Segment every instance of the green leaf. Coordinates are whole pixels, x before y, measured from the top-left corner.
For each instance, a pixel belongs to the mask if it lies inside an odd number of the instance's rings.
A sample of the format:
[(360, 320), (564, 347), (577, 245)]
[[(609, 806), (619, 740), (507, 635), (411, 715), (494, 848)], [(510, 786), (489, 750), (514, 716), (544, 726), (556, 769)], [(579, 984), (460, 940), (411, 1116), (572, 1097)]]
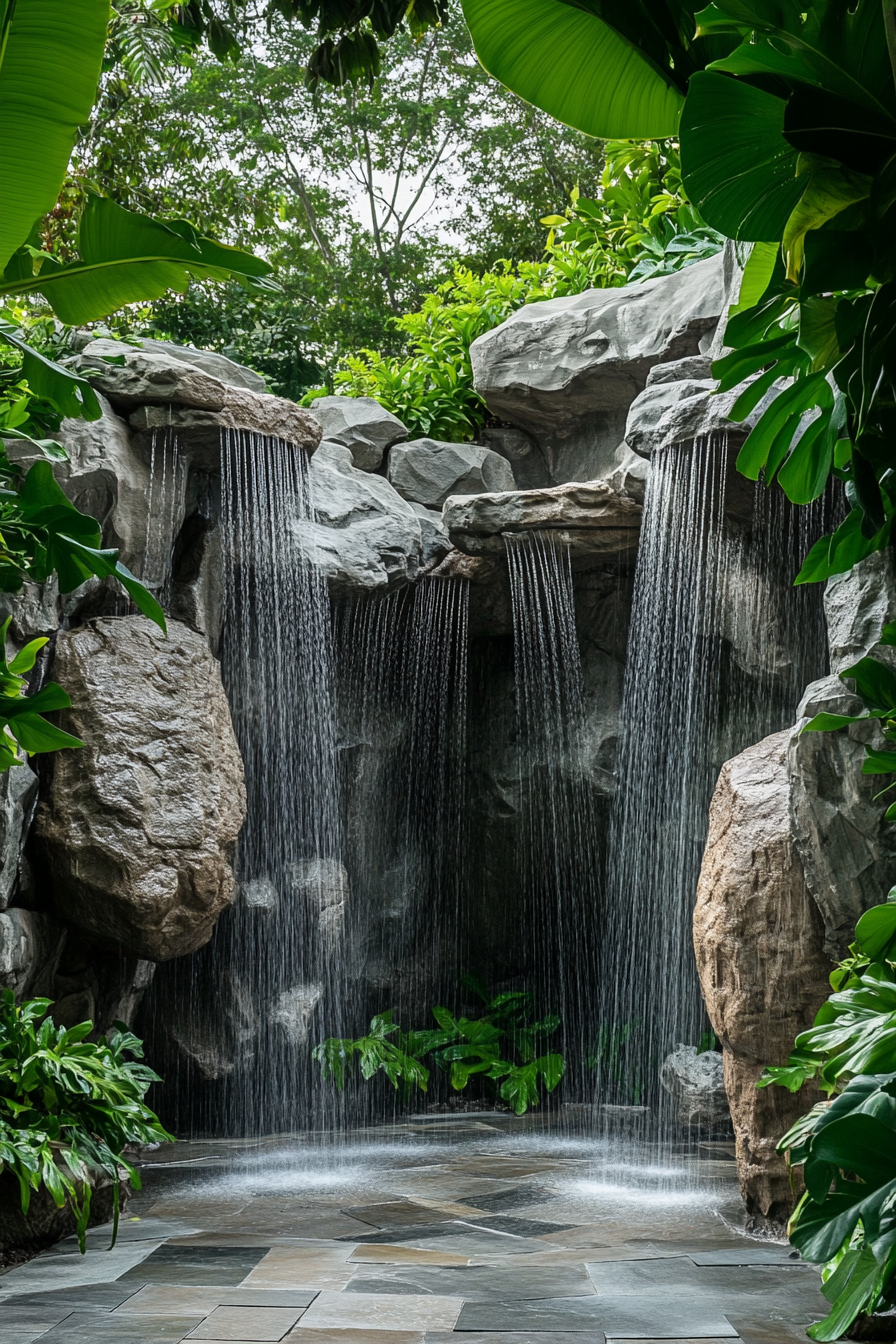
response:
[(869, 196), (871, 188), (871, 178), (850, 172), (840, 164), (817, 155), (800, 154), (797, 165), (798, 181), (805, 184), (802, 194), (785, 225), (782, 244), (787, 262), (787, 278), (797, 284), (802, 267), (806, 234), (811, 230), (816, 230), (849, 206)]
[(463, 10), (479, 59), (486, 70), (515, 93), (567, 125), (601, 138), (662, 138), (676, 135), (683, 100), (670, 68), (648, 59), (641, 49), (589, 9), (557, 0), (463, 0)]
[(863, 535), (862, 528), (863, 512), (853, 508), (832, 536), (821, 538), (810, 550), (794, 582), (798, 584), (822, 581), (839, 574), (846, 573), (862, 560), (886, 546), (891, 529), (889, 520), (876, 536), (869, 538)]
[(0, 271), (28, 237), (36, 220), (55, 207), (79, 125), (88, 122), (100, 75), (110, 11), (108, 0), (15, 0), (0, 66), (0, 257)]
[(856, 928), (856, 944), (860, 952), (875, 962), (896, 960), (896, 904), (888, 903), (873, 908), (861, 916)]
[(691, 77), (680, 128), (683, 183), (689, 198), (707, 223), (730, 238), (760, 242), (779, 243), (785, 226), (805, 187), (796, 179), (797, 153), (783, 137), (785, 99), (721, 74), (702, 72)]
[(84, 747), (83, 741), (51, 724), (36, 713), (26, 712), (15, 717), (10, 724), (11, 733), (28, 754), (56, 752), (63, 749)]
[(184, 293), (193, 279), (235, 279), (246, 287), (267, 290), (278, 288), (266, 278), (272, 270), (270, 264), (242, 250), (220, 244), (199, 234), (186, 220), (162, 221), (126, 210), (113, 201), (90, 194), (79, 228), (78, 241), (80, 260), (13, 282), (0, 283), (0, 295), (42, 293), (60, 319), (71, 326), (93, 321), (129, 303), (156, 299), (173, 289)]
[(883, 775), (896, 773), (896, 751), (877, 750), (866, 746), (865, 751), (865, 758), (862, 765), (862, 775)]
[(843, 680), (852, 680), (855, 685), (856, 694), (864, 701), (873, 715), (888, 715), (892, 712), (896, 712), (896, 673), (885, 664), (871, 656), (865, 656), (856, 664), (842, 671), (840, 675)]
[(851, 724), (864, 721), (871, 717), (867, 714), (852, 716), (840, 715), (826, 712), (817, 715), (804, 725), (802, 731), (836, 731)]
[(743, 272), (737, 303), (729, 309), (729, 318), (739, 312), (753, 308), (765, 294), (774, 272), (780, 246), (778, 242), (755, 242), (753, 246)]
[[(0, 320), (0, 338), (23, 355), (22, 373), (30, 389), (36, 396), (48, 399), (57, 406), (62, 415), (92, 421), (101, 418), (102, 411), (94, 390), (86, 379), (74, 374), (40, 353), (19, 336), (16, 328), (8, 322)], [(64, 450), (60, 448), (61, 457), (66, 458)], [(46, 456), (57, 456), (47, 452)]]

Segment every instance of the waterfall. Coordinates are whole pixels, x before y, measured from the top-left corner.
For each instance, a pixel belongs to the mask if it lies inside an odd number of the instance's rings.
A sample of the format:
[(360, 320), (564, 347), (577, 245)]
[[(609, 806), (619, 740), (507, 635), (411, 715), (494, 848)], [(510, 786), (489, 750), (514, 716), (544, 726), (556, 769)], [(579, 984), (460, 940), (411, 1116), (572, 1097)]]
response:
[(150, 440), (150, 473), (147, 506), (147, 525), (141, 581), (155, 594), (164, 609), (168, 611), (171, 595), (172, 570), (176, 536), (183, 521), (187, 472), (187, 460), (179, 448), (174, 430), (152, 430)]
[(222, 640), (222, 676), (245, 769), (247, 815), (235, 856), (237, 888), (234, 903), (220, 918), (211, 942), (198, 953), (160, 968), (151, 1013), (161, 1028), (156, 1054), (173, 1093), (174, 1121), (182, 1132), (250, 1135), (315, 1126), (332, 1131), (339, 1127), (338, 1095), (321, 1085), (309, 1051), (320, 1035), (343, 1035), (345, 915), (350, 898), (343, 864), (337, 778), (333, 656), (328, 595), (324, 581), (303, 556), (297, 524), (311, 516), (307, 456), (287, 443), (247, 431), (223, 432), (221, 445), (224, 620)]
[[(463, 579), (423, 579), (414, 587), (383, 596), (355, 595), (344, 598), (336, 613), (341, 781), (352, 911), (347, 938), (350, 960), (347, 1018), (351, 1034), (363, 1032), (372, 1014), (391, 1007), (404, 1027), (431, 1026), (430, 1007), (439, 1003), (455, 1004), (460, 974), (467, 968), (462, 907), (465, 886), (468, 582)], [(398, 1105), (397, 1093), (380, 1082), (368, 1086), (354, 1099), (362, 1115), (378, 1118)]]
[(520, 914), (530, 951), (530, 987), (535, 993), (538, 1013), (555, 1012), (561, 1014), (563, 1048), (567, 1061), (566, 1095), (582, 1099), (583, 1073), (595, 980), (595, 945), (600, 916), (596, 822), (585, 754), (585, 721), (583, 684), (577, 636), (569, 549), (549, 532), (505, 535), (512, 601), (522, 835), (519, 876)]
[(713, 787), (722, 762), (764, 736), (790, 725), (803, 685), (824, 672), (825, 644), (820, 592), (790, 585), (813, 533), (819, 535), (829, 506), (822, 501), (808, 510), (793, 510), (776, 490), (747, 487), (749, 507), (740, 519), (727, 516), (730, 467), (727, 440), (721, 436), (655, 454), (645, 502), (623, 695), (623, 718), (608, 862), (608, 926), (601, 972), (603, 999), (598, 1066), (599, 1099), (604, 1103), (649, 1104), (657, 1114), (661, 1135), (675, 1133), (669, 1100), (658, 1081), (662, 1060), (679, 1043), (697, 1046), (706, 1027), (691, 940), (691, 921)]

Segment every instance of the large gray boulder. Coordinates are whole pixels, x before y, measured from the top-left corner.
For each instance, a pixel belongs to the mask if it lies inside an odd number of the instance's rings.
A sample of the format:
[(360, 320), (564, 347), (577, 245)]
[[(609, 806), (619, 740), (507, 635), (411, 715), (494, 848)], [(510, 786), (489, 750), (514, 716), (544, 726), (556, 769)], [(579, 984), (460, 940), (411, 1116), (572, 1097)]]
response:
[(216, 472), (220, 470), (222, 431), (246, 431), (278, 439), (312, 455), (320, 441), (320, 426), (310, 413), (291, 401), (238, 388), (227, 388), (224, 408), (216, 411), (175, 404), (142, 404), (129, 415), (129, 423), (145, 446), (150, 442), (153, 432), (174, 431), (180, 448), (187, 451), (193, 466)]
[(14, 892), (18, 877), (19, 861), (21, 856), (37, 797), (38, 783), (37, 777), (29, 765), (23, 763), (13, 767), (0, 775), (0, 911), (6, 908)]
[(227, 399), (227, 387), (224, 382), (195, 365), (162, 349), (148, 350), (112, 340), (97, 340), (89, 345), (77, 361), (78, 371), (89, 379), (93, 386), (104, 393), (120, 407), (130, 409), (146, 404), (173, 404), (212, 411), (222, 411)]
[(591, 479), (609, 474), (615, 450), (624, 437), (626, 413), (654, 365), (708, 352), (721, 315), (726, 311), (734, 274), (734, 259), (727, 251), (666, 277), (614, 289), (590, 290), (578, 295), (525, 305), (500, 326), (474, 340), (471, 351), (475, 386), (492, 413), (526, 431), (539, 442), (552, 481)]
[(824, 602), (830, 657), (831, 671), (838, 674), (874, 651), (875, 657), (892, 665), (896, 658), (896, 651), (891, 647), (878, 645), (884, 626), (896, 620), (896, 576), (891, 551), (877, 553), (862, 561), (846, 574), (827, 580)]
[(204, 639), (181, 624), (170, 622), (168, 639), (142, 617), (96, 620), (86, 627), (59, 635), (52, 674), (70, 694), (73, 706), (62, 717), (65, 728), (85, 740), (85, 748), (57, 753), (47, 794), (39, 806), (36, 826), (52, 879), (52, 905), (57, 917), (111, 950), (156, 962), (192, 952), (208, 940), (217, 917), (234, 896), (232, 853), (246, 811), (242, 766), (217, 665)]
[(835, 960), (845, 956), (859, 918), (868, 908), (883, 901), (896, 879), (896, 828), (885, 820), (886, 800), (875, 799), (881, 788), (880, 778), (861, 774), (865, 743), (885, 746), (875, 721), (856, 724), (836, 732), (802, 732), (803, 724), (820, 712), (851, 715), (864, 713), (863, 703), (835, 676), (810, 684), (797, 711), (798, 721), (790, 736), (788, 766), (791, 784), (791, 821), (795, 844), (801, 858), (807, 885), (823, 917), (826, 955)]
[(441, 509), (450, 496), (465, 496), (491, 492), (511, 491), (515, 489), (513, 472), (508, 460), (490, 449), (476, 444), (455, 444), (424, 438), (394, 447), (388, 459), (388, 479), (396, 491), (404, 498), (432, 509)]
[(640, 504), (602, 480), (584, 483), (573, 482), (565, 485), (537, 490), (451, 497), (444, 505), (443, 518), (452, 541), (457, 549), (476, 556), (504, 554), (503, 533), (547, 529), (571, 547), (574, 558), (594, 557), (606, 558), (626, 556), (637, 547), (642, 511)]
[(384, 455), (392, 445), (407, 438), (408, 430), (398, 418), (370, 397), (329, 396), (316, 399), (309, 410), (321, 426), (323, 438), (340, 444), (351, 451), (354, 466), (363, 470), (373, 471), (380, 467)]
[(122, 346), (132, 349), (137, 347), (151, 354), (159, 354), (191, 365), (223, 383), (260, 393), (266, 392), (266, 382), (262, 375), (218, 352), (198, 349), (152, 338), (137, 338), (136, 342), (119, 342), (102, 333), (80, 330), (72, 334), (71, 346), (85, 356), (108, 354), (115, 356), (123, 353)]
[(65, 930), (48, 914), (21, 908), (11, 908), (0, 912), (0, 986), (12, 989), (18, 999), (39, 996), (52, 996), (54, 974), (65, 937)]
[[(725, 393), (716, 393), (717, 383), (710, 376), (698, 378), (687, 372), (701, 361), (686, 359), (673, 364), (659, 366), (663, 376), (655, 379), (656, 369), (652, 370), (645, 388), (633, 401), (626, 420), (625, 441), (634, 452), (646, 458), (656, 452), (680, 443), (691, 443), (696, 439), (722, 433), (744, 439), (780, 390), (780, 383), (767, 393), (745, 420), (735, 422), (730, 419), (730, 413), (744, 389), (742, 385)], [(679, 370), (683, 376), (677, 379), (670, 375)]]
[(294, 520), (291, 525), (299, 535), (303, 549), (334, 590), (355, 589), (384, 590), (415, 580), (422, 565), (422, 537), (420, 520), (413, 506), (399, 496), (386, 479), (355, 468), (349, 448), (327, 441), (312, 459), (310, 470), (311, 490), (315, 521)]

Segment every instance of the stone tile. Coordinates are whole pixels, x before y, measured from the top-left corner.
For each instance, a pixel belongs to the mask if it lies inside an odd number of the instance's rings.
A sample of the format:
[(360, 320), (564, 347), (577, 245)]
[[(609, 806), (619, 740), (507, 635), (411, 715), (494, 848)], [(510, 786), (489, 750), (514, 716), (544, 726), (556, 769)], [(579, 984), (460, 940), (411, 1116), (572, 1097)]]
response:
[(700, 1270), (687, 1257), (668, 1257), (636, 1261), (598, 1262), (586, 1261), (586, 1269), (598, 1294), (641, 1296), (658, 1292), (664, 1293), (680, 1291), (689, 1294), (713, 1293), (712, 1283), (703, 1278)]
[[(127, 1245), (135, 1242), (148, 1241), (163, 1242), (173, 1237), (195, 1234), (202, 1228), (191, 1221), (145, 1217), (125, 1217), (120, 1220), (116, 1245)], [(114, 1226), (112, 1222), (89, 1229), (86, 1235), (86, 1243), (89, 1249), (106, 1249), (111, 1243)], [(77, 1236), (70, 1236), (53, 1247), (52, 1254), (80, 1254)]]
[(296, 1290), (254, 1288), (245, 1286), (233, 1287), (216, 1287), (184, 1286), (152, 1284), (144, 1287), (127, 1300), (114, 1314), (118, 1316), (144, 1315), (181, 1315), (194, 1314), (202, 1316), (222, 1306), (248, 1308), (305, 1308), (312, 1302), (316, 1294), (314, 1289)]
[[(470, 1258), (488, 1255), (503, 1259), (509, 1256), (536, 1254), (541, 1245), (536, 1239), (517, 1237), (511, 1234), (493, 1233), (484, 1230), (466, 1232), (460, 1228), (455, 1234), (437, 1238), (410, 1238), (405, 1244), (419, 1249), (444, 1250)], [(582, 1256), (580, 1252), (578, 1258), (581, 1262)]]
[(139, 1318), (135, 1317), (129, 1319), (115, 1314), (88, 1313), (74, 1313), (40, 1338), (52, 1344), (179, 1344), (187, 1334), (201, 1323), (201, 1316)]
[(471, 1203), (462, 1203), (447, 1201), (433, 1200), (417, 1197), (410, 1203), (423, 1209), (428, 1209), (434, 1214), (444, 1213), (446, 1217), (455, 1218), (467, 1218), (474, 1217), (489, 1211)]
[(463, 1205), (446, 1204), (441, 1207), (461, 1211), (446, 1214), (444, 1220), (434, 1216), (440, 1207), (436, 1204), (432, 1204), (427, 1207), (410, 1201), (377, 1204), (343, 1209), (342, 1213), (374, 1228), (396, 1228), (401, 1229), (418, 1224), (425, 1225), (446, 1221), (451, 1217), (468, 1216), (469, 1212)]
[[(353, 1329), (301, 1328), (301, 1320), (298, 1326), (286, 1337), (290, 1344), (371, 1344), (371, 1334), (365, 1329)], [(422, 1332), (377, 1330), (375, 1337), (375, 1344), (424, 1344), (426, 1337)], [(453, 1333), (439, 1333), (437, 1339), (461, 1344), (458, 1336)]]
[(474, 1173), (493, 1178), (506, 1177), (523, 1177), (535, 1174), (563, 1171), (564, 1163), (548, 1160), (532, 1160), (502, 1157), (497, 1154), (472, 1158), (451, 1164), (451, 1170), (461, 1172)]
[(288, 1308), (218, 1307), (187, 1338), (191, 1340), (241, 1341), (280, 1341), (296, 1324), (303, 1312)]
[(4, 1303), (0, 1315), (0, 1339), (4, 1331), (32, 1331), (36, 1334), (44, 1332), (60, 1322), (72, 1312), (70, 1307), (48, 1304), (21, 1305), (17, 1306)]
[(357, 1246), (351, 1251), (350, 1264), (382, 1264), (386, 1263), (453, 1266), (466, 1266), (470, 1257), (440, 1250), (430, 1250), (392, 1245), (367, 1245)]
[[(586, 1328), (573, 1331), (532, 1331), (512, 1332), (496, 1331), (478, 1332), (456, 1331), (450, 1334), (439, 1332), (427, 1332), (424, 1338), (424, 1344), (605, 1344), (606, 1338), (602, 1330)], [(700, 1344), (715, 1344), (715, 1341), (701, 1341)]]
[(548, 1197), (542, 1188), (534, 1185), (524, 1185), (500, 1191), (494, 1194), (481, 1196), (478, 1200), (478, 1206), (481, 1210), (491, 1212), (501, 1212), (535, 1205)]
[(460, 1331), (499, 1329), (509, 1331), (539, 1330), (576, 1331), (589, 1328), (604, 1331), (608, 1338), (652, 1340), (694, 1338), (710, 1340), (717, 1338), (736, 1338), (736, 1332), (714, 1304), (701, 1305), (684, 1295), (680, 1298), (635, 1299), (628, 1297), (588, 1297), (542, 1299), (534, 1301), (466, 1303), (455, 1328)]
[(77, 1288), (91, 1284), (107, 1284), (115, 1280), (147, 1258), (158, 1247), (156, 1242), (141, 1242), (106, 1250), (90, 1250), (83, 1256), (44, 1254), (25, 1264), (11, 1269), (0, 1281), (0, 1302), (16, 1295), (46, 1292), (66, 1288)]
[(577, 1225), (567, 1223), (542, 1221), (502, 1214), (490, 1216), (481, 1222), (483, 1227), (490, 1231), (499, 1231), (522, 1237), (541, 1237), (545, 1235), (556, 1234), (571, 1230)]
[(270, 1249), (263, 1247), (223, 1246), (215, 1247), (162, 1245), (137, 1266), (118, 1276), (119, 1283), (143, 1283), (158, 1282), (182, 1285), (239, 1285)]
[(328, 1249), (279, 1246), (271, 1249), (244, 1280), (244, 1286), (303, 1286), (320, 1289), (340, 1288), (348, 1284), (356, 1271), (356, 1266), (347, 1262), (354, 1247), (348, 1244), (344, 1246), (335, 1245)]
[(515, 1265), (453, 1268), (419, 1267), (411, 1266), (381, 1270), (376, 1276), (370, 1271), (359, 1271), (345, 1292), (374, 1292), (429, 1293), (460, 1297), (466, 1302), (498, 1300), (517, 1300), (594, 1295), (594, 1287), (583, 1266), (523, 1267)]
[(301, 1319), (297, 1333), (300, 1339), (304, 1330), (311, 1327), (362, 1327), (369, 1331), (410, 1329), (450, 1331), (454, 1328), (463, 1305), (462, 1298), (442, 1296), (389, 1296), (374, 1294), (324, 1293), (320, 1294)]
[(402, 1224), (385, 1225), (373, 1231), (369, 1230), (369, 1225), (363, 1225), (365, 1230), (339, 1236), (337, 1240), (361, 1244), (365, 1242), (387, 1243), (391, 1242), (402, 1243), (411, 1239), (432, 1238), (456, 1234), (458, 1230), (457, 1219), (434, 1220), (430, 1212), (427, 1220)]
[(806, 1344), (806, 1330), (812, 1322), (808, 1320), (800, 1324), (764, 1321), (732, 1314), (728, 1318), (731, 1325), (736, 1329), (743, 1344)]
[(15, 1330), (0, 1330), (0, 1344), (36, 1344), (36, 1341), (44, 1337), (44, 1331), (37, 1333), (30, 1329), (25, 1331)]
[(690, 1252), (690, 1258), (697, 1264), (703, 1266), (733, 1266), (790, 1265), (799, 1264), (801, 1259), (789, 1244), (766, 1246), (759, 1245), (745, 1241), (743, 1247), (735, 1250), (715, 1250)]
[(52, 1312), (66, 1313), (75, 1310), (111, 1311), (134, 1295), (134, 1286), (122, 1287), (114, 1284), (94, 1284), (20, 1294), (8, 1297), (2, 1302), (2, 1319), (6, 1319), (8, 1311), (20, 1308), (45, 1308)]

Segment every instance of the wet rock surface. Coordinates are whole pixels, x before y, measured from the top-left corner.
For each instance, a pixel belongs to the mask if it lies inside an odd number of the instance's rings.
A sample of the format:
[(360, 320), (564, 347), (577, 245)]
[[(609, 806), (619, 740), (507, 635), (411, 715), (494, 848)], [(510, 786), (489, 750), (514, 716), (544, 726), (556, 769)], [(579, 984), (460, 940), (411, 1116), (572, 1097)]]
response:
[(381, 466), (385, 454), (392, 446), (408, 438), (408, 430), (399, 419), (371, 397), (326, 396), (314, 400), (310, 412), (321, 427), (323, 439), (340, 444), (351, 451), (353, 465), (361, 470), (373, 471)]
[(591, 290), (579, 295), (525, 305), (499, 327), (476, 339), (471, 348), (475, 387), (493, 413), (530, 434), (542, 449), (548, 473), (544, 484), (609, 475), (615, 450), (624, 437), (627, 412), (654, 365), (699, 355), (708, 348), (725, 307), (733, 259), (722, 253), (673, 275), (618, 289)]
[(306, 552), (333, 589), (385, 590), (414, 580), (423, 564), (423, 542), (420, 519), (414, 507), (400, 496), (384, 478), (356, 469), (349, 449), (328, 441), (311, 461), (311, 485), (316, 521), (294, 523)]
[(141, 617), (97, 620), (86, 628), (58, 637), (53, 674), (71, 694), (72, 708), (64, 714), (65, 727), (86, 741), (83, 750), (57, 754), (52, 781), (38, 812), (37, 832), (51, 873), (55, 915), (107, 948), (155, 961), (186, 954), (208, 941), (216, 918), (233, 897), (232, 852), (245, 812), (242, 767), (217, 666), (202, 637), (172, 621), (168, 639)]
[(449, 499), (443, 508), (443, 518), (453, 544), (460, 550), (472, 555), (499, 555), (504, 553), (503, 533), (550, 529), (569, 543), (574, 559), (586, 556), (606, 558), (625, 556), (636, 548), (640, 529), (641, 505), (603, 480), (536, 490), (477, 495), (471, 498), (456, 496)]
[(819, 911), (808, 889), (791, 828), (787, 751), (790, 734), (785, 730), (751, 747), (723, 766), (711, 803), (708, 838), (700, 876), (694, 920), (694, 943), (703, 994), (710, 1020), (724, 1051), (726, 1083), (736, 1138), (741, 1185), (748, 1212), (779, 1226), (795, 1205), (788, 1169), (775, 1144), (818, 1097), (814, 1088), (795, 1095), (775, 1086), (758, 1091), (755, 1084), (765, 1065), (786, 1063), (796, 1035), (809, 1027), (829, 991), (830, 961), (824, 950), (824, 930)]
[(697, 1051), (697, 1047), (680, 1044), (663, 1060), (660, 1078), (663, 1088), (670, 1095), (677, 1124), (685, 1130), (692, 1129), (711, 1134), (728, 1132), (730, 1121), (728, 1102), (724, 1084), (722, 1056), (714, 1050)]
[(488, 448), (473, 444), (447, 443), (425, 438), (399, 445), (390, 452), (388, 466), (388, 480), (402, 497), (435, 510), (442, 508), (449, 496), (471, 496), (488, 492), (509, 491), (515, 488), (513, 472), (507, 459)]

